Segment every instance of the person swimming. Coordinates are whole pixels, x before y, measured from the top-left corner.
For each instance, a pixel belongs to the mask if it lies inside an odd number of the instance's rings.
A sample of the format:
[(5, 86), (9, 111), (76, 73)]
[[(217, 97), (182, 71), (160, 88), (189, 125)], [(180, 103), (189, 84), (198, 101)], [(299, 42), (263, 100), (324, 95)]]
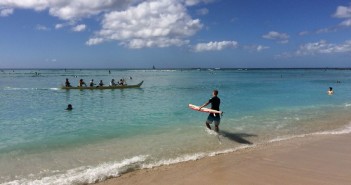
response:
[(328, 95), (333, 95), (334, 92), (332, 87), (329, 87), (329, 90), (327, 91)]
[(72, 105), (70, 104), (69, 103), (66, 109), (66, 110), (70, 110), (69, 111), (73, 109)]

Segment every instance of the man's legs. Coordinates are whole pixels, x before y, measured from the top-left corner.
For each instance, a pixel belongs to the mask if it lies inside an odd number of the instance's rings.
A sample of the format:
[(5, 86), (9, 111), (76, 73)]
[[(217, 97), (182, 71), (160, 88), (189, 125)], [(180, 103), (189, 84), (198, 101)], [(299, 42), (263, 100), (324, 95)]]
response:
[(208, 116), (208, 117), (205, 124), (206, 124), (207, 128), (211, 130), (211, 126), (209, 125), (213, 122), (213, 118), (210, 116)]
[(206, 123), (207, 128), (211, 130), (211, 127), (209, 123), (208, 122), (207, 120)]
[(215, 131), (218, 132), (219, 132), (219, 131), (220, 117), (219, 119), (214, 121), (215, 125)]

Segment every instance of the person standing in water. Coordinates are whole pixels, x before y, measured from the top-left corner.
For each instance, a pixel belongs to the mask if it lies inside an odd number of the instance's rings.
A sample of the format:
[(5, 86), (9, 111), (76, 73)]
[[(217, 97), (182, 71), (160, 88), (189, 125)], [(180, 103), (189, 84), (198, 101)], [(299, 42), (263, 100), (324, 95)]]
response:
[[(212, 94), (212, 98), (207, 102), (201, 106), (200, 105), (199, 110), (204, 107), (208, 105), (209, 104), (211, 104), (211, 109), (220, 111), (220, 98), (218, 96), (218, 90), (214, 90)], [(208, 116), (207, 120), (205, 124), (206, 124), (207, 128), (211, 130), (211, 128), (210, 123), (211, 125), (214, 121), (215, 127), (215, 131), (218, 132), (219, 130), (220, 118), (220, 114), (218, 113), (210, 113)]]

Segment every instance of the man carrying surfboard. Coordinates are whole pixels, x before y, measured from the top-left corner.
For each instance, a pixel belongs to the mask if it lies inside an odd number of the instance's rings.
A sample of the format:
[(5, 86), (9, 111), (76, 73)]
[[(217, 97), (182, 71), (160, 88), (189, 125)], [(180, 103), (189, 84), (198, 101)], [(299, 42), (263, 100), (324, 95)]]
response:
[[(218, 95), (218, 90), (214, 90), (212, 94), (213, 96), (208, 102), (199, 107), (199, 110), (204, 107), (211, 103), (211, 109), (219, 111), (220, 103), (220, 98), (216, 95)], [(210, 123), (211, 125), (214, 121), (215, 127), (215, 131), (218, 132), (219, 130), (220, 118), (220, 114), (218, 113), (210, 113), (208, 116), (206, 123), (207, 128), (211, 130), (211, 128)]]

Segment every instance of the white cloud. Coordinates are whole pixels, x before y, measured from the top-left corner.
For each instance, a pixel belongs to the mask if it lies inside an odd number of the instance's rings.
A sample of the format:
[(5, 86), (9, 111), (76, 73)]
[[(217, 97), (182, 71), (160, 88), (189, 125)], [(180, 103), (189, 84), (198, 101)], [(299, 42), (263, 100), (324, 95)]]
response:
[(55, 27), (55, 29), (60, 29), (64, 27), (64, 24), (56, 24)]
[(298, 50), (295, 52), (297, 56), (311, 55), (320, 54), (329, 54), (342, 53), (346, 53), (351, 52), (351, 40), (345, 41), (345, 42), (340, 44), (336, 44), (328, 43), (328, 42), (324, 40), (320, 40), (322, 41), (312, 43), (308, 43), (300, 46)]
[[(101, 22), (102, 28), (93, 35), (85, 44), (92, 45), (109, 41), (117, 41), (122, 45), (132, 48), (153, 47), (157, 47), (180, 46), (189, 43), (188, 37), (192, 36), (203, 27), (199, 19), (193, 19), (188, 13), (187, 6), (194, 6), (202, 3), (206, 4), (217, 0), (0, 0), (0, 15), (5, 16), (12, 14), (15, 9), (28, 9), (38, 11), (47, 11), (51, 15), (67, 22), (54, 25), (54, 29), (60, 29), (67, 26), (72, 26), (82, 19), (98, 15), (103, 15)], [(86, 26), (75, 27), (71, 29), (74, 31), (82, 31), (87, 28)], [(198, 10), (202, 14), (207, 14), (208, 10), (205, 8)], [(37, 27), (38, 30), (49, 30), (42, 27)]]
[(15, 9), (9, 8), (5, 9), (0, 10), (0, 17), (5, 17), (10, 15), (13, 14), (14, 10)]
[(201, 8), (203, 9), (199, 9), (195, 12), (199, 15), (207, 15), (209, 12), (210, 11), (206, 8)]
[(336, 12), (334, 13), (334, 17), (344, 19), (344, 21), (342, 21), (339, 25), (339, 26), (344, 27), (350, 27), (351, 25), (351, 6), (348, 7), (344, 6), (338, 6)]
[(258, 45), (254, 44), (256, 45), (247, 45), (243, 47), (245, 49), (251, 51), (259, 52), (270, 48), (270, 47), (262, 45)]
[(128, 5), (130, 5), (137, 2), (141, 0), (114, 0), (116, 1), (110, 0), (77, 0), (4, 0), (0, 2), (0, 7), (10, 8), (15, 9), (15, 8), (22, 9), (32, 9), (38, 11), (48, 10), (50, 14), (64, 20), (79, 19), (89, 17), (93, 15), (96, 15), (103, 12), (111, 10), (118, 10), (124, 8)]
[(310, 56), (324, 54), (330, 54), (347, 53), (351, 53), (351, 40), (344, 41), (343, 43), (337, 44), (333, 43), (329, 43), (325, 40), (321, 40), (317, 42), (308, 43), (301, 45), (296, 51), (291, 53), (287, 52), (281, 54), (276, 57), (281, 58), (288, 58), (300, 56)]
[(146, 1), (136, 6), (131, 7), (124, 11), (115, 11), (105, 14), (102, 21), (102, 29), (94, 34), (96, 35), (86, 42), (87, 45), (97, 44), (106, 41), (119, 41), (121, 44), (130, 48), (157, 47), (180, 46), (189, 42), (186, 38), (195, 34), (198, 30), (202, 28), (202, 25), (198, 19), (192, 19), (187, 13), (186, 7), (177, 0), (159, 0), (157, 1)]
[(315, 32), (315, 33), (320, 34), (321, 33), (325, 33), (336, 32), (338, 29), (339, 28), (335, 26), (333, 27), (332, 27), (320, 29), (316, 31)]
[(200, 43), (193, 47), (193, 49), (195, 52), (212, 51), (219, 51), (228, 48), (236, 48), (238, 46), (238, 42), (236, 41), (222, 41), (218, 42), (214, 42), (204, 43)]
[(258, 45), (256, 48), (257, 51), (259, 52), (266, 49), (270, 49), (269, 48), (268, 46)]
[(51, 29), (43, 25), (37, 24), (39, 25), (36, 25), (35, 29), (41, 31), (48, 31)]
[(58, 60), (54, 58), (48, 59), (50, 58), (46, 59), (46, 62), (57, 62)]
[(184, 0), (185, 4), (185, 5), (189, 6), (193, 6), (199, 4), (199, 3), (203, 3), (207, 4), (216, 1), (214, 0)]
[(310, 32), (308, 31), (303, 31), (298, 34), (301, 36), (302, 36), (310, 34)]
[(90, 39), (85, 43), (90, 46), (92, 45), (96, 45), (101, 43), (104, 42), (104, 39), (100, 38), (92, 38)]
[(350, 7), (342, 6), (338, 6), (336, 11), (334, 15), (335, 17), (340, 18), (351, 18), (351, 5)]
[(0, 7), (14, 8), (27, 9), (33, 9), (37, 11), (40, 11), (45, 9), (48, 8), (50, 2), (49, 1), (51, 0), (2, 0), (4, 1), (0, 1)]
[(86, 25), (85, 24), (82, 24), (78, 25), (72, 28), (72, 31), (77, 32), (81, 32), (85, 30), (86, 29)]
[(351, 19), (348, 19), (340, 23), (341, 27), (342, 26), (350, 27), (351, 25)]
[[(331, 26), (326, 28), (322, 28), (314, 31), (309, 32), (312, 34), (317, 34), (326, 33), (335, 32), (346, 27), (350, 27), (351, 25), (351, 6), (348, 7), (344, 6), (338, 6), (335, 13), (332, 16), (336, 18), (343, 19), (344, 19), (342, 22), (337, 25)], [(300, 36), (303, 35), (305, 34), (300, 34)], [(302, 31), (301, 33), (303, 33)]]
[(273, 40), (275, 40), (279, 43), (286, 44), (284, 43), (288, 43), (289, 35), (285, 33), (281, 33), (274, 31), (270, 31), (270, 32), (262, 36), (262, 38)]

